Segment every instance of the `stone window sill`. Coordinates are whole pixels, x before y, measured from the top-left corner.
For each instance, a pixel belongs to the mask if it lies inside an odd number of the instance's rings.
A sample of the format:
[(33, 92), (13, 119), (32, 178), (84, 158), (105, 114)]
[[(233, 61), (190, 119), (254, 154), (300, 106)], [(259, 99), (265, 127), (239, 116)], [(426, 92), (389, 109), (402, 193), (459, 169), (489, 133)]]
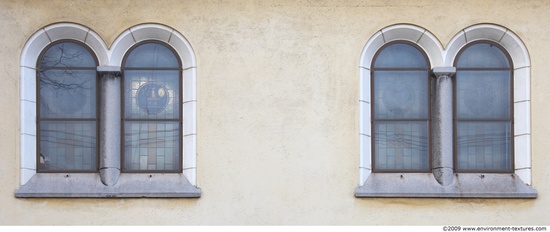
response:
[(537, 198), (537, 191), (526, 184), (515, 174), (503, 174), (485, 173), (481, 174), (469, 173), (454, 173), (452, 182), (446, 186), (440, 185), (431, 173), (371, 173), (365, 183), (356, 189), (355, 196), (359, 198), (366, 197), (395, 197), (418, 198)]
[(15, 196), (19, 198), (197, 198), (201, 196), (201, 190), (190, 183), (183, 174), (121, 174), (117, 183), (111, 186), (106, 186), (101, 182), (99, 174), (79, 173), (38, 173), (31, 178), (29, 182), (22, 186), (15, 192)]

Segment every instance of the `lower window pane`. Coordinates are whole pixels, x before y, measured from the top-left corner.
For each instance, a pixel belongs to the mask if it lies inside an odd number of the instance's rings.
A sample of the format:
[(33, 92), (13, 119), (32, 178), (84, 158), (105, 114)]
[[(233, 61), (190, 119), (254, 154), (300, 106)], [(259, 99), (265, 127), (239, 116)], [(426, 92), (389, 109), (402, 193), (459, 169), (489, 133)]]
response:
[(374, 122), (374, 140), (375, 138), (374, 149), (375, 169), (378, 171), (429, 171), (428, 136), (428, 126), (427, 122)]
[(44, 122), (40, 122), (40, 161), (39, 170), (44, 171), (93, 171), (97, 170), (97, 158), (96, 127), (96, 122), (82, 122), (68, 121)]
[(511, 130), (510, 122), (457, 122), (457, 171), (474, 171), (478, 170), (487, 171), (512, 171)]
[(177, 171), (181, 170), (180, 142), (179, 123), (175, 122), (130, 122), (126, 121), (124, 125), (125, 130), (124, 137), (124, 171)]

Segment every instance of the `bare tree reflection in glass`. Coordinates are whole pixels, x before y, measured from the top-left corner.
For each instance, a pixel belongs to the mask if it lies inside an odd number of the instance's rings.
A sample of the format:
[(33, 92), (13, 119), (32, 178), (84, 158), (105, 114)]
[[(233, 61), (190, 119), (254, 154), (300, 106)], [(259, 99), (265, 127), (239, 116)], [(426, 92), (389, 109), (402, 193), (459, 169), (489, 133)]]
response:
[(97, 96), (96, 92), (97, 80), (96, 70), (97, 62), (89, 49), (76, 42), (62, 41), (49, 46), (40, 57), (37, 67), (39, 103), (38, 127), (39, 131), (38, 140), (38, 172), (87, 172), (97, 170), (97, 112), (96, 108)]

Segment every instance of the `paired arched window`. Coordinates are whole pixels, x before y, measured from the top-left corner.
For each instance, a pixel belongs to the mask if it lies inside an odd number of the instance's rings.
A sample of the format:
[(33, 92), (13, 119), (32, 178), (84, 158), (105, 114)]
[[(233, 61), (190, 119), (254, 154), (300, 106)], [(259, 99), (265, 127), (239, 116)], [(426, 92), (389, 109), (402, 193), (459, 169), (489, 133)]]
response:
[(500, 26), (487, 24), (475, 25), (461, 31), (443, 48), (435, 36), (425, 29), (412, 25), (401, 24), (390, 26), (379, 31), (369, 40), (363, 50), (360, 63), (360, 92), (359, 96), (360, 118), (359, 123), (360, 151), (359, 186), (356, 190), (356, 197), (472, 197), (495, 198), (536, 198), (537, 192), (529, 186), (531, 182), (530, 119), (530, 64), (528, 52), (522, 42), (515, 34)]
[[(497, 44), (487, 41), (469, 44), (461, 50), (456, 59), (456, 76), (454, 83), (454, 167), (457, 172), (513, 172), (513, 143), (512, 64), (508, 54)], [(430, 92), (429, 63), (424, 53), (416, 46), (408, 42), (401, 41), (386, 44), (375, 55), (371, 67), (372, 105), (372, 148), (373, 172), (429, 172), (431, 165), (430, 144)]]
[[(52, 44), (43, 53), (37, 66), (39, 99), (38, 142), (38, 172), (98, 172), (98, 111), (109, 109), (98, 107), (98, 81), (96, 69), (98, 65), (94, 55), (86, 46), (74, 41), (65, 41)], [(172, 49), (161, 43), (151, 41), (134, 46), (128, 53), (124, 62), (122, 101), (124, 102), (121, 114), (124, 120), (122, 127), (123, 134), (122, 165), (121, 170), (125, 172), (182, 172), (182, 130), (181, 125), (182, 115), (181, 104), (182, 93), (181, 62)]]
[(128, 29), (117, 38), (109, 50), (98, 34), (83, 26), (70, 23), (59, 23), (39, 29), (26, 43), (21, 56), (20, 96), (21, 118), (20, 146), (21, 150), (20, 187), (15, 193), (15, 197), (200, 197), (201, 191), (196, 186), (196, 64), (192, 48), (183, 36), (173, 29), (159, 24), (141, 24)]

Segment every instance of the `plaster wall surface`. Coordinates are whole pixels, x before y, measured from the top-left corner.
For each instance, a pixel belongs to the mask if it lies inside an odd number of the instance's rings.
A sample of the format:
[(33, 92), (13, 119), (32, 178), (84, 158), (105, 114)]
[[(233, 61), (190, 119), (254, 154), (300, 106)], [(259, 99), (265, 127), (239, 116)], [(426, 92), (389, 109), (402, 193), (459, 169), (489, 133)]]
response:
[[(550, 225), (550, 219), (550, 144), (550, 106), (550, 81), (547, 70), (550, 59), (550, 1), (538, 0), (478, 1), (394, 0), (352, 1), (336, 0), (316, 1), (256, 0), (152, 1), (84, 1), (32, 1), (0, 0), (0, 78), (0, 108), (3, 112), (0, 124), (0, 225), (373, 225)], [(186, 37), (194, 49), (197, 61), (197, 185), (202, 191), (201, 197), (194, 199), (145, 199), (139, 198), (107, 199), (40, 199), (14, 198), (14, 192), (19, 186), (19, 94), (20, 56), (25, 42), (40, 28), (57, 22), (70, 22), (84, 25), (98, 33), (109, 47), (122, 32), (133, 26), (145, 23), (159, 23), (173, 28)], [(481, 23), (493, 23), (510, 29), (524, 41), (531, 59), (532, 186), (539, 192), (537, 199), (443, 199), (421, 198), (356, 198), (353, 193), (358, 184), (359, 148), (359, 59), (365, 43), (380, 29), (398, 23), (412, 24), (427, 29), (438, 38), (443, 47), (464, 28)]]

